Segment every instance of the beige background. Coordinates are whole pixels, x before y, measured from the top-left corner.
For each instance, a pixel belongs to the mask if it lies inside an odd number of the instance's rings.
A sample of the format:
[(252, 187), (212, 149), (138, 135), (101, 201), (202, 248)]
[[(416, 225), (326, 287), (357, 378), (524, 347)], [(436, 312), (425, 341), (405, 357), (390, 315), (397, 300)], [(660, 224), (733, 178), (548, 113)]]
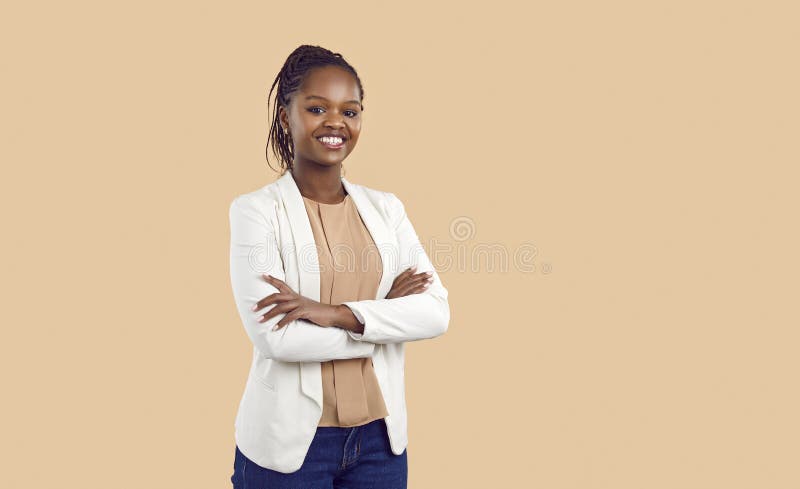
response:
[[(423, 242), (433, 239), (469, 253), (492, 244), (508, 253), (533, 245), (535, 269), (441, 266), (442, 277), (451, 294), (452, 319), (446, 336), (407, 345), (410, 488), (800, 488), (798, 368), (798, 195), (798, 9), (789, 2), (543, 2), (535, 5), (416, 2), (397, 4), (306, 2), (300, 6), (261, 2), (78, 2), (5, 4), (2, 16), (2, 217), (3, 333), (0, 352), (3, 394), (0, 488), (229, 488), (234, 452), (233, 421), (250, 362), (251, 347), (235, 311), (228, 274), (228, 206), (232, 198), (275, 180), (264, 159), (267, 92), (287, 55), (300, 43), (318, 44), (343, 54), (359, 70), (365, 89), (363, 130), (358, 147), (344, 163), (349, 180), (400, 195)], [(463, 242), (449, 227), (460, 216), (469, 227)]]

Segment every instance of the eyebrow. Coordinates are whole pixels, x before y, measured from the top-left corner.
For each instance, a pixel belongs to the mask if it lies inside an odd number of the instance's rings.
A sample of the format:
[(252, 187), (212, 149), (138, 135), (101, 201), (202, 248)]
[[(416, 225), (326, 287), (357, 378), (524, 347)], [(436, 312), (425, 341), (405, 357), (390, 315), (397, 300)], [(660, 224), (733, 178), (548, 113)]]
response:
[[(321, 96), (314, 95), (310, 95), (305, 98), (305, 100), (307, 100), (317, 98), (317, 99), (321, 99), (326, 101), (330, 101), (326, 98)], [(346, 104), (351, 103), (357, 104), (360, 105), (360, 102), (357, 100), (350, 100), (345, 102)]]

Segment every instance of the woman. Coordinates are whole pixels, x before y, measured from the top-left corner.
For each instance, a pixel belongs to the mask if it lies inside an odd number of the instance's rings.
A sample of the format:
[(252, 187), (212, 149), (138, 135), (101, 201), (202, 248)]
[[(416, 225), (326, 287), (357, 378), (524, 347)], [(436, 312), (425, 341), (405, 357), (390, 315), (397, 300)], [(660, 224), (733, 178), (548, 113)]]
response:
[(275, 81), (278, 86), (271, 132), (272, 146), (282, 163), (283, 175), (273, 183), (235, 198), (230, 207), (231, 239), (231, 282), (237, 309), (254, 348), (251, 368), (235, 421), (236, 448), (232, 481), (235, 488), (284, 488), (379, 487), (383, 489), (407, 488), (407, 423), (404, 380), (404, 343), (439, 336), (447, 330), (450, 317), (448, 294), (421, 245), (400, 201), (394, 194), (351, 183), (341, 175), (343, 160), (353, 151), (360, 132), (364, 93), (357, 72), (338, 54), (316, 46), (303, 45), (289, 56)]

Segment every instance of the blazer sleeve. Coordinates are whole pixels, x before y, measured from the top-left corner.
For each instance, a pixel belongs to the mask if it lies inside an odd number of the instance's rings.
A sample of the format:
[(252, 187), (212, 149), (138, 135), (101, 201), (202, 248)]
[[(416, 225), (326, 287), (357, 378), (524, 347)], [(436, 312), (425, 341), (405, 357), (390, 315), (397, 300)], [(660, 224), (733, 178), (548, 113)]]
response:
[(416, 273), (431, 271), (433, 280), (426, 290), (420, 293), (397, 298), (343, 302), (364, 326), (364, 333), (346, 332), (350, 337), (356, 340), (378, 344), (407, 342), (437, 337), (447, 331), (450, 318), (448, 294), (424, 249), (406, 213), (403, 203), (394, 194), (388, 193), (390, 220), (398, 241), (400, 263), (409, 262), (402, 269), (412, 265), (417, 265)]
[(272, 327), (287, 314), (282, 312), (264, 323), (257, 322), (259, 318), (275, 305), (256, 311), (251, 310), (255, 303), (278, 290), (264, 279), (262, 274), (269, 274), (282, 280), (286, 277), (274, 230), (265, 215), (248, 199), (238, 196), (230, 205), (229, 213), (231, 238), (230, 243), (230, 276), (235, 303), (247, 334), (257, 350), (267, 358), (290, 362), (314, 361), (319, 362), (331, 360), (373, 356), (375, 344), (356, 341), (350, 338), (345, 330), (333, 327), (322, 327), (304, 319), (294, 320), (277, 331), (272, 331)]

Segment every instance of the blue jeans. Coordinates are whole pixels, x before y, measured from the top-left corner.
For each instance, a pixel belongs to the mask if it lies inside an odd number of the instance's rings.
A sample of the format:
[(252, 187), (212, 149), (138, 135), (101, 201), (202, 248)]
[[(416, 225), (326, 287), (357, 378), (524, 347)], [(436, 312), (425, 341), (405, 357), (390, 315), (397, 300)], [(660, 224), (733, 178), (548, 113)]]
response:
[(318, 427), (302, 466), (297, 471), (287, 474), (262, 467), (245, 457), (237, 446), (235, 451), (234, 470), (231, 480), (235, 489), (407, 489), (407, 450), (396, 456), (391, 450), (385, 420), (381, 418), (360, 426), (350, 427)]

